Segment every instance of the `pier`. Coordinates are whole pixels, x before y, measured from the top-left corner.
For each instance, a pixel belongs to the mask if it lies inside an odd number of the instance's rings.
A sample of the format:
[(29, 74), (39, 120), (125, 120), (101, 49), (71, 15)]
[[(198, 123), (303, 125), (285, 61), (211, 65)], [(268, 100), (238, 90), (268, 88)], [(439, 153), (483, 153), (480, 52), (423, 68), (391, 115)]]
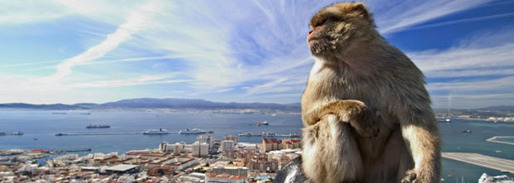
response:
[(514, 173), (514, 161), (512, 160), (493, 157), (480, 154), (476, 153), (457, 153), (449, 152), (447, 153), (442, 153), (442, 156), (445, 158), (451, 159), (471, 164), (488, 168), (498, 170), (503, 172), (507, 172)]
[(486, 141), (490, 142), (499, 143), (503, 144), (514, 145), (514, 142), (508, 142), (499, 140), (499, 139), (512, 138), (514, 139), (514, 136), (495, 136), (493, 137), (486, 140)]
[(60, 150), (50, 150), (51, 153), (59, 153), (74, 152), (86, 152), (91, 151), (91, 148), (85, 148), (81, 149), (76, 149)]

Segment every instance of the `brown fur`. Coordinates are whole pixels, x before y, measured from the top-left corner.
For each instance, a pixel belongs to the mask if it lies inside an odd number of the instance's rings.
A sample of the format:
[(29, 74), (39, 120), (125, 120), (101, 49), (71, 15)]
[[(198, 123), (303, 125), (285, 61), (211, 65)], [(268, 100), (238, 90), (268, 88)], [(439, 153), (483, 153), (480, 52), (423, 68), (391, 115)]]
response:
[(441, 157), (440, 152), (441, 141), (437, 122), (431, 108), (429, 96), (424, 86), (424, 77), (420, 70), (399, 50), (386, 42), (375, 29), (374, 23), (365, 6), (360, 3), (338, 3), (325, 8), (312, 17), (311, 24), (312, 29), (307, 39), (315, 62), (302, 98), (302, 119), (304, 126), (303, 169), (307, 177), (314, 182), (406, 182), (427, 183), (440, 182)]

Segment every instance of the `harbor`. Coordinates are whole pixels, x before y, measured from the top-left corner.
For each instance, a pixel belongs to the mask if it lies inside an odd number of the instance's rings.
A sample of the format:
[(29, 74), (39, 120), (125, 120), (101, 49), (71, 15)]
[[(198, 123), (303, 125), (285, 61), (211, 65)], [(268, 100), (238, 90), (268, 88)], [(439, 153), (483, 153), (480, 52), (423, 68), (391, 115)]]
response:
[(513, 160), (498, 158), (490, 156), (488, 156), (476, 153), (463, 153), (449, 152), (445, 152), (447, 153), (442, 153), (442, 157), (446, 158), (479, 166), (497, 170), (504, 172), (507, 172), (514, 173), (514, 162)]

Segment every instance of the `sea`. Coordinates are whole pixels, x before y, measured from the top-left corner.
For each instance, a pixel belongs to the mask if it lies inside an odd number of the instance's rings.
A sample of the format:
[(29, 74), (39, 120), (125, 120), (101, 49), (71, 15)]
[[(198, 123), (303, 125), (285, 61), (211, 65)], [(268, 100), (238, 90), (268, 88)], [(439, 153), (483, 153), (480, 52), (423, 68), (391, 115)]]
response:
[[(300, 114), (226, 114), (199, 112), (180, 112), (170, 113), (139, 111), (94, 111), (87, 113), (83, 111), (60, 111), (3, 109), (0, 112), (0, 132), (24, 132), (22, 136), (0, 136), (0, 149), (31, 149), (62, 150), (91, 148), (91, 152), (73, 152), (80, 155), (85, 155), (92, 152), (110, 153), (115, 151), (119, 154), (136, 149), (156, 149), (160, 143), (165, 142), (174, 143), (178, 142), (193, 143), (198, 135), (182, 135), (178, 134), (160, 135), (144, 135), (140, 134), (124, 135), (57, 136), (58, 133), (101, 133), (142, 132), (151, 129), (166, 129), (171, 132), (195, 128), (214, 131), (213, 136), (220, 139), (224, 136), (250, 132), (254, 133), (269, 132), (280, 134), (301, 133), (302, 124)], [(493, 123), (484, 121), (453, 119), (451, 123), (439, 123), (443, 141), (443, 152), (464, 152), (477, 153), (507, 159), (514, 160), (514, 145), (487, 142), (486, 139), (496, 136), (514, 136), (514, 123)], [(505, 174), (514, 178), (513, 174), (448, 159), (443, 159), (443, 182), (471, 182), (475, 183), (482, 174), (495, 175)], [(263, 137), (239, 137), (240, 142), (260, 143)], [(86, 129), (88, 124), (101, 124), (110, 125), (110, 128), (98, 129)], [(253, 124), (259, 121), (268, 121), (270, 126), (257, 126)], [(473, 133), (462, 133), (468, 129)], [(509, 142), (514, 139), (504, 139)]]

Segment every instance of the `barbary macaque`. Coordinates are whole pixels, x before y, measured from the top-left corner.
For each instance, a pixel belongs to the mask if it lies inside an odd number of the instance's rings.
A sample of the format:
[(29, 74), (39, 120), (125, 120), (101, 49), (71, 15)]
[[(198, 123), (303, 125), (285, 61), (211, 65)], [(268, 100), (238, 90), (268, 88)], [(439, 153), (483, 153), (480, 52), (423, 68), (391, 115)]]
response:
[(322, 183), (360, 182), (364, 183), (387, 182), (400, 182), (431, 183), (440, 182), (441, 164), (441, 140), (437, 121), (431, 107), (429, 95), (424, 86), (425, 82), (423, 74), (405, 54), (385, 41), (377, 31), (371, 15), (362, 3), (337, 3), (324, 8), (313, 16), (310, 22), (311, 30), (306, 39), (315, 62), (310, 74), (302, 99), (303, 142), (302, 169), (308, 181)]

